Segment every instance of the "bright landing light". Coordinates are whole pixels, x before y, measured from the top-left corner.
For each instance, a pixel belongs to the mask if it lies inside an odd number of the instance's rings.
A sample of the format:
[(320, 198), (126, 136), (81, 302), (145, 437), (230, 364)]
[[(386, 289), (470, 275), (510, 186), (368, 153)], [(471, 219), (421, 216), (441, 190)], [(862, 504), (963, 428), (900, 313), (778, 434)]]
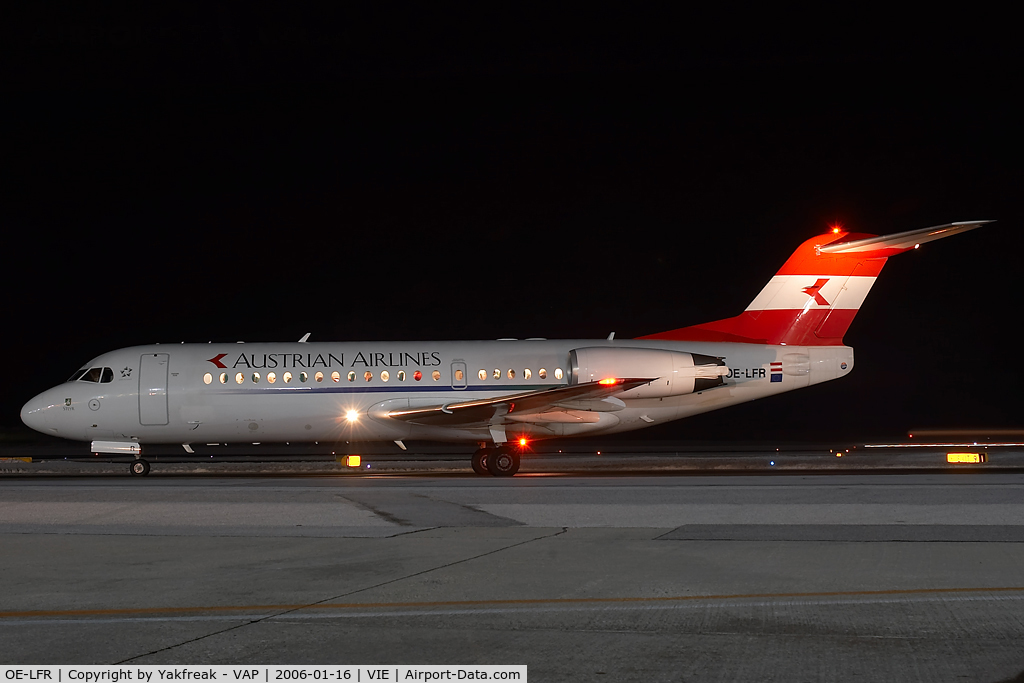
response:
[(359, 415), (358, 411), (354, 410), (348, 410), (345, 415), (346, 419), (351, 422), (357, 421), (359, 419)]

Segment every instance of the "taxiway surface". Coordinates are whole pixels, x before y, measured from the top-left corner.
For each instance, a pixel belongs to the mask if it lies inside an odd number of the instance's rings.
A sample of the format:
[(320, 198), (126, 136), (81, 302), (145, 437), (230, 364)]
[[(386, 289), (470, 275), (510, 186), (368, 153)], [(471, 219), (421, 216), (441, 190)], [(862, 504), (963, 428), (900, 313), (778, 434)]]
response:
[(7, 663), (526, 663), (533, 680), (1006, 680), (1024, 672), (1024, 474), (974, 474), (702, 476), (529, 476), (517, 478), (368, 476), (272, 478), (0, 478), (0, 661)]

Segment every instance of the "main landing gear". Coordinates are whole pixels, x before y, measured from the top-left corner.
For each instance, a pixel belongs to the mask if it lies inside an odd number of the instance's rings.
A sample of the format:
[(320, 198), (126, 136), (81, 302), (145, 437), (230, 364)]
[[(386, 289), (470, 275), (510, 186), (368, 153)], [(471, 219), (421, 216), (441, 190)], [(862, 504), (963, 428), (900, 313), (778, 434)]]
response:
[(145, 460), (140, 458), (132, 462), (129, 469), (132, 475), (143, 476), (148, 475), (150, 471), (150, 464)]
[(474, 453), (472, 459), (473, 471), (479, 475), (512, 476), (518, 472), (520, 465), (520, 455), (518, 451), (506, 445), (493, 448), (481, 448)]

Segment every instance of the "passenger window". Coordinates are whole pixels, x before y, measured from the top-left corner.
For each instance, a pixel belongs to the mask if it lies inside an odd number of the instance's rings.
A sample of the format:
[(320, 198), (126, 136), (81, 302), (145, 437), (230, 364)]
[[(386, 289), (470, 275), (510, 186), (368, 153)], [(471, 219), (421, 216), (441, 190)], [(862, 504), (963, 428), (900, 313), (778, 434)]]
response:
[(203, 382), (208, 385), (212, 383), (213, 379), (212, 374), (208, 372), (204, 374), (203, 378)]
[(255, 383), (259, 383), (260, 379), (260, 373), (253, 373), (252, 376), (252, 382)]
[(226, 384), (228, 380), (228, 378), (227, 373), (221, 373), (219, 377), (219, 380), (221, 384)]
[(538, 372), (538, 375), (540, 379), (546, 379), (547, 377), (547, 370), (544, 368), (540, 368)]
[(272, 384), (276, 382), (276, 373), (272, 372), (271, 372), (267, 374), (267, 379), (268, 383)]
[(398, 381), (400, 381), (404, 382), (406, 379), (406, 375), (405, 371), (400, 371), (397, 373), (397, 377)]
[(561, 368), (556, 368), (554, 372), (554, 375), (556, 379), (561, 380), (563, 377), (563, 372)]
[(516, 375), (514, 369), (509, 369), (507, 373), (508, 378), (510, 379), (514, 379)]
[(285, 372), (282, 377), (284, 383), (290, 383), (292, 379), (292, 373), (288, 372)]
[(331, 377), (332, 381), (336, 383), (339, 382), (341, 377), (339, 371), (335, 371), (331, 373)]
[(432, 379), (435, 381), (439, 381), (441, 377), (441, 373), (437, 370), (432, 371)]
[(236, 374), (235, 379), (236, 383), (240, 385), (244, 383), (244, 377), (243, 373), (240, 372)]
[(497, 380), (501, 378), (501, 372), (499, 368), (495, 368), (493, 372), (493, 378)]
[(456, 369), (455, 373), (455, 377), (456, 381), (463, 381), (464, 378), (464, 374), (462, 369)]
[(69, 378), (68, 382), (76, 381), (82, 377), (88, 370), (86, 367), (77, 371)]
[(368, 371), (367, 370), (364, 374), (364, 379), (367, 383), (371, 381), (373, 376), (372, 372)]
[(385, 370), (386, 371), (381, 371), (380, 376), (381, 380), (385, 382), (389, 382), (390, 376), (389, 372)]
[(485, 381), (487, 378), (487, 374), (486, 370), (482, 369), (478, 371), (478, 376), (481, 381)]
[(347, 378), (349, 382), (354, 382), (356, 378), (356, 373), (353, 371), (349, 371), (347, 375)]
[(418, 370), (414, 371), (413, 378), (417, 382), (421, 380), (422, 378), (422, 372)]
[(319, 383), (323, 381), (324, 377), (323, 373), (319, 371), (315, 374), (314, 378), (317, 383)]
[(102, 368), (101, 383), (110, 383), (113, 379), (113, 373), (112, 369), (108, 367)]
[(300, 380), (300, 382), (305, 383), (306, 383), (308, 379), (308, 375), (305, 371), (301, 372), (299, 376)]
[(523, 372), (524, 379), (528, 380), (532, 378), (532, 373), (530, 369), (526, 368)]

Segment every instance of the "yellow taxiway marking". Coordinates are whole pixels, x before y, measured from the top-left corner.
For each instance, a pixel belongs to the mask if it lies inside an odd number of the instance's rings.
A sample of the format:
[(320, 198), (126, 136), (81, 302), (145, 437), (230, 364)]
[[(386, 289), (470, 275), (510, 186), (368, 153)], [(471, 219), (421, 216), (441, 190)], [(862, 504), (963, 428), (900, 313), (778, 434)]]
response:
[(65, 610), (0, 611), (0, 618), (53, 617), (77, 617), (123, 615), (172, 614), (190, 614), (224, 612), (258, 612), (308, 610), (336, 610), (405, 608), (478, 607), (589, 604), (654, 603), (694, 601), (716, 601), (746, 599), (789, 599), (835, 597), (850, 597), (971, 593), (1024, 592), (1024, 586), (1018, 587), (986, 587), (895, 589), (889, 590), (768, 593), (634, 597), (580, 598), (551, 598), (453, 601), (338, 603), (235, 605)]

